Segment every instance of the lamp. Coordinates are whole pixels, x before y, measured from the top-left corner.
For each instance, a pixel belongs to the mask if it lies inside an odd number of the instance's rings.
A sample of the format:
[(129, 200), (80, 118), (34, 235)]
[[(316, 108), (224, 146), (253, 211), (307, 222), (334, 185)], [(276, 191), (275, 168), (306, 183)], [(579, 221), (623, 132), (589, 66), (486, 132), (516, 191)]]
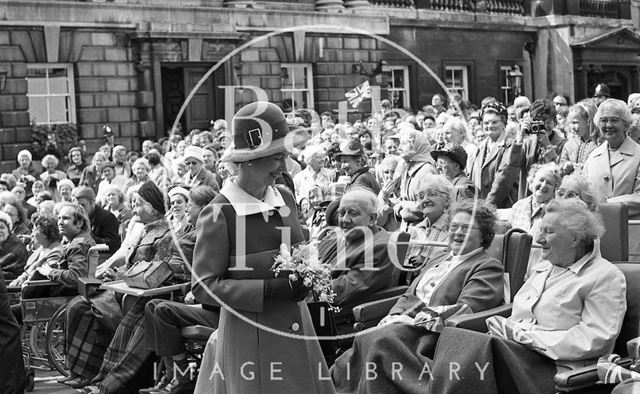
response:
[(0, 92), (4, 91), (6, 87), (7, 78), (8, 72), (4, 68), (0, 67)]
[(358, 64), (352, 64), (352, 73), (359, 74), (366, 76), (370, 78), (383, 73), (383, 67), (387, 65), (387, 62), (381, 59), (377, 64), (375, 68), (370, 71), (369, 72), (360, 60)]
[(513, 96), (516, 97), (522, 94), (522, 90), (523, 74), (520, 70), (519, 64), (518, 66), (517, 64), (512, 66), (511, 70), (508, 73), (509, 82), (511, 87)]

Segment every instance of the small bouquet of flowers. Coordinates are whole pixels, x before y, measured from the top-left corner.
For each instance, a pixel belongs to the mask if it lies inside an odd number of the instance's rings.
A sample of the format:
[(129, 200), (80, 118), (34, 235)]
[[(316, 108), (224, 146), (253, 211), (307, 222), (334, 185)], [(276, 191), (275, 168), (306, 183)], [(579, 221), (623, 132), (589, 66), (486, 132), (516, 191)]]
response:
[(310, 243), (303, 243), (298, 246), (291, 249), (285, 244), (281, 244), (279, 254), (275, 257), (275, 261), (272, 267), (276, 277), (283, 271), (290, 272), (289, 277), (290, 282), (301, 280), (303, 285), (313, 290), (315, 300), (329, 304), (329, 310), (333, 312), (339, 312), (340, 308), (336, 306), (332, 305), (336, 294), (332, 288), (332, 281), (330, 267), (320, 261), (316, 244), (312, 242)]

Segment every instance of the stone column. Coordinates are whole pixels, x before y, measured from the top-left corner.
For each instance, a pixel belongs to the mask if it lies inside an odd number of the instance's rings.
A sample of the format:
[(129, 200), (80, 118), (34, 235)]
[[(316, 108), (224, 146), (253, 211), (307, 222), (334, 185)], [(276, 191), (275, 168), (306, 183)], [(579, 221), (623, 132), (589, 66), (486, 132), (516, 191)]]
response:
[(342, 0), (316, 0), (316, 10), (318, 11), (339, 12), (344, 10), (344, 5)]

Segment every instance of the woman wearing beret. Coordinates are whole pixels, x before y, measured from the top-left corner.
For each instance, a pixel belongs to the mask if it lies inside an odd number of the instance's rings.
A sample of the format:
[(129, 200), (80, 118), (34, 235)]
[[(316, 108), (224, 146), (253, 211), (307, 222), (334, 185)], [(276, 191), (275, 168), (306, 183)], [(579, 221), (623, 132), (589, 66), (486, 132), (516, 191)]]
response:
[(183, 159), (189, 171), (187, 175), (187, 185), (190, 187), (194, 187), (200, 185), (207, 185), (212, 187), (216, 190), (219, 190), (219, 186), (215, 175), (204, 167), (204, 150), (197, 146), (190, 146), (185, 149)]
[(276, 278), (271, 268), (282, 242), (294, 245), (304, 240), (296, 209), (295, 197), (287, 189), (273, 184), (285, 168), (285, 159), (293, 146), (304, 141), (304, 136), (290, 132), (282, 111), (270, 102), (254, 102), (240, 109), (234, 118), (234, 147), (224, 159), (240, 164), (239, 174), (235, 179), (227, 182), (213, 202), (204, 208), (198, 219), (196, 243), (194, 253), (193, 293), (197, 301), (208, 307), (221, 306), (214, 371), (204, 371), (215, 393), (330, 393), (334, 391), (328, 376), (327, 368), (318, 341), (303, 338), (315, 335), (310, 315), (305, 303), (301, 302), (309, 291), (298, 282), (290, 283), (287, 277)]

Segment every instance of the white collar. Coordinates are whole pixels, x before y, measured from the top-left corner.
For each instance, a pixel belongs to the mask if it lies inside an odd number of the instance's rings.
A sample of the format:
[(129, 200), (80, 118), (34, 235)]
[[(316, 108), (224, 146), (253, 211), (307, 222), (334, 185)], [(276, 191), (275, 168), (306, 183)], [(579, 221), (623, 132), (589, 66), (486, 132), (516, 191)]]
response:
[(287, 205), (276, 187), (272, 186), (267, 187), (263, 201), (257, 199), (249, 194), (237, 184), (235, 179), (232, 181), (226, 182), (220, 192), (223, 195), (227, 198), (238, 216), (245, 216), (272, 211)]

